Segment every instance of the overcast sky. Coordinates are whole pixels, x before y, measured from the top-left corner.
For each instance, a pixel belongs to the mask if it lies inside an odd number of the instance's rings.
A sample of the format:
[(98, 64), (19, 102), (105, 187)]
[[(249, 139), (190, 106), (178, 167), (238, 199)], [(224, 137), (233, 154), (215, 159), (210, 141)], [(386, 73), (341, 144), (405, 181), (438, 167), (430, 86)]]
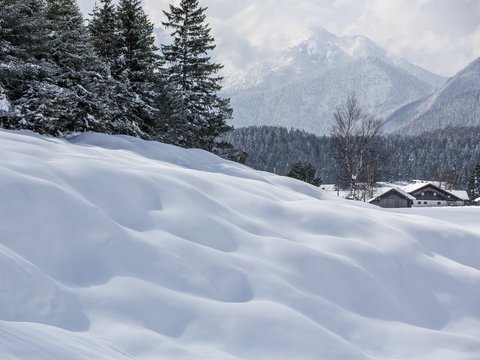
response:
[[(229, 71), (241, 70), (250, 64), (267, 56), (274, 50), (291, 46), (309, 36), (314, 28), (320, 26), (337, 35), (364, 35), (388, 50), (393, 55), (402, 57), (431, 71), (450, 77), (480, 55), (480, 0), (200, 0), (201, 5), (208, 7), (208, 19), (217, 43), (217, 55)], [(167, 9), (169, 3), (176, 3), (180, 1), (164, 0), (144, 0), (145, 8), (155, 24), (159, 26), (163, 18), (162, 10)], [(90, 12), (95, 0), (79, 0), (82, 9), (86, 12)]]

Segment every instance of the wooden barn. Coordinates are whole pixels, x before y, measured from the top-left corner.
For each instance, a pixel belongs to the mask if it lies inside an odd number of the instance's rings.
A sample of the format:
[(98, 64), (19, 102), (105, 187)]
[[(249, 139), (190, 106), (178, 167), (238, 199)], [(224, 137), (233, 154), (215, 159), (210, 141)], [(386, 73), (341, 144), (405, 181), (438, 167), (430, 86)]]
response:
[(384, 192), (368, 201), (371, 204), (379, 206), (383, 208), (411, 208), (416, 198), (401, 189), (397, 188), (389, 188)]

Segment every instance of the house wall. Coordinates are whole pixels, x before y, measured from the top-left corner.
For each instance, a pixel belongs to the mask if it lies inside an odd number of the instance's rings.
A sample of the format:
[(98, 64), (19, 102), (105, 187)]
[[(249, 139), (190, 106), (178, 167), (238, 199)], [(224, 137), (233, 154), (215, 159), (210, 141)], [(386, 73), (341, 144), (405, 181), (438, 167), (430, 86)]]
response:
[(418, 199), (413, 202), (413, 207), (440, 207), (449, 206), (449, 205), (448, 201), (442, 200), (420, 200)]
[(376, 201), (372, 204), (374, 204), (383, 208), (404, 208), (411, 207), (410, 205), (410, 201), (407, 199), (401, 196), (396, 193), (390, 193), (382, 196)]
[(424, 188), (411, 193), (416, 199), (413, 203), (413, 207), (432, 207), (455, 206), (464, 206), (464, 201), (458, 201), (457, 202), (458, 198), (452, 195), (446, 193), (435, 188), (431, 186), (428, 186)]

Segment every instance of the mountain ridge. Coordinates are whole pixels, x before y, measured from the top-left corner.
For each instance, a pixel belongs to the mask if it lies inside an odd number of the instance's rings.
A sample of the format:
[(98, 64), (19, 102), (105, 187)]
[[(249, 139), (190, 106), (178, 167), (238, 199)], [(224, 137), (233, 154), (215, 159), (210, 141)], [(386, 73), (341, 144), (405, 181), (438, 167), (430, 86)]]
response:
[(416, 134), (427, 131), (453, 126), (473, 126), (480, 125), (480, 57), (472, 62), (450, 79), (440, 88), (429, 96), (401, 107), (387, 118), (385, 123), (387, 131), (394, 132), (394, 131), (412, 134)]
[[(364, 36), (350, 36), (338, 37), (321, 28), (310, 38), (293, 47), (280, 52), (272, 58), (258, 64), (243, 77), (231, 80), (226, 85), (224, 94), (232, 99), (234, 110), (234, 119), (230, 122), (235, 126), (264, 125), (275, 125), (299, 128), (319, 134), (325, 134), (331, 125), (331, 118), (336, 106), (352, 93), (356, 93), (367, 109), (379, 117), (388, 116), (402, 106), (426, 96), (433, 92), (439, 83), (443, 83), (444, 78), (398, 58), (390, 57), (386, 50)], [(365, 93), (374, 94), (376, 98), (366, 98)], [(384, 94), (395, 94), (389, 100)], [(322, 92), (314, 91), (321, 86)], [(290, 99), (288, 91), (292, 91)], [(295, 97), (299, 102), (292, 101)], [(315, 86), (314, 81), (320, 83)]]

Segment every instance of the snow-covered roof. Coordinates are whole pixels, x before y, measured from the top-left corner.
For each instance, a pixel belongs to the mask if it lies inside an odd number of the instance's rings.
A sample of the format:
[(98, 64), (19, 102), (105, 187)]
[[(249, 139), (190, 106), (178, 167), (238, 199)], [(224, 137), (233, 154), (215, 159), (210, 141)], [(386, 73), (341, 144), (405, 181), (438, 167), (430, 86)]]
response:
[(411, 184), (404, 187), (403, 186), (403, 191), (410, 193), (418, 190), (426, 186), (430, 185), (435, 187), (439, 187), (429, 182), (419, 182), (417, 183)]
[(480, 197), (476, 199), (475, 198), (474, 202), (480, 202)]
[(368, 202), (372, 202), (372, 201), (393, 190), (394, 191), (400, 194), (406, 198), (413, 201), (417, 199), (400, 188), (396, 187), (387, 187), (389, 188), (384, 188), (382, 192), (377, 195), (373, 198), (368, 200)]
[(431, 182), (420, 182), (412, 184), (403, 187), (403, 191), (410, 193), (410, 194), (427, 186), (432, 186), (448, 194), (450, 194), (460, 199), (461, 200), (468, 200), (469, 198), (467, 192), (463, 190), (454, 190), (450, 191), (446, 190), (443, 189)]
[(467, 191), (463, 190), (451, 190), (453, 191), (448, 191), (448, 192), (457, 197), (461, 199), (462, 200), (469, 200), (469, 195), (468, 197)]

